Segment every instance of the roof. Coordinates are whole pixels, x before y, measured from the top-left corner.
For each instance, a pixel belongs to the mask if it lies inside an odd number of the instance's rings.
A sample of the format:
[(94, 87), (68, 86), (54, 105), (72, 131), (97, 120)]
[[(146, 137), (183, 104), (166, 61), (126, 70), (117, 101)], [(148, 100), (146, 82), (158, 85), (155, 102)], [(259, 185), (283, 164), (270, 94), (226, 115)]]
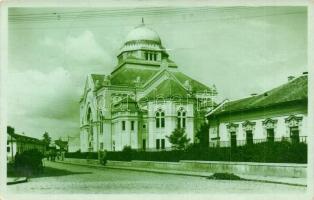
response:
[(234, 112), (255, 109), (268, 107), (284, 103), (299, 101), (303, 101), (306, 102), (308, 95), (307, 96), (308, 88), (307, 84), (308, 82), (308, 78), (305, 74), (305, 76), (301, 76), (282, 85), (278, 87), (263, 93), (263, 94), (258, 95), (233, 101), (227, 102), (212, 114), (215, 115)]
[(192, 87), (192, 91), (195, 92), (200, 92), (209, 91), (207, 92), (211, 91), (211, 87), (210, 89), (209, 87), (205, 85), (200, 82), (193, 79), (181, 72), (176, 71), (178, 72), (170, 72), (182, 83), (180, 84), (184, 84), (186, 81), (190, 81), (189, 82)]
[(118, 72), (113, 75), (112, 76), (110, 80), (111, 80), (111, 85), (126, 86), (133, 87), (136, 85), (136, 81), (137, 81), (141, 82), (138, 84), (142, 85), (146, 83), (149, 80), (160, 71), (155, 69), (131, 68), (124, 68), (120, 71)]
[[(160, 72), (160, 69), (145, 69), (138, 67), (140, 68), (125, 68), (118, 72), (113, 75), (110, 80), (111, 85), (134, 87), (137, 84), (136, 81), (139, 81), (139, 85), (143, 86), (144, 85), (159, 72)], [(195, 80), (181, 72), (177, 71), (167, 71), (171, 74), (183, 85), (184, 85), (186, 81), (188, 81), (192, 88), (193, 93), (194, 92), (203, 92), (205, 91), (210, 92), (211, 88)], [(93, 78), (103, 82), (103, 78), (99, 77), (99, 74), (97, 77)]]
[(12, 137), (16, 139), (14, 140), (25, 142), (33, 143), (37, 143), (44, 144), (44, 142), (42, 140), (35, 138), (23, 135), (22, 135), (15, 133), (7, 133)]
[(258, 95), (234, 101), (227, 102), (213, 113), (213, 115), (216, 115), (241, 111), (269, 107), (285, 103), (298, 101), (302, 101), (307, 102), (307, 90), (308, 90), (307, 86), (308, 76), (301, 76), (293, 80), (278, 87), (263, 93), (263, 94)]
[(184, 88), (177, 82), (176, 81), (171, 79), (168, 79), (164, 81), (159, 85), (152, 91), (147, 95), (140, 100), (146, 99), (145, 100), (155, 99), (157, 99), (164, 98), (162, 99), (177, 98), (189, 98), (189, 92)]
[(161, 42), (161, 40), (158, 34), (153, 30), (149, 28), (143, 24), (142, 24), (138, 26), (137, 27), (130, 31), (126, 38), (126, 42), (131, 41), (136, 41), (143, 40), (152, 41), (156, 42), (160, 44)]

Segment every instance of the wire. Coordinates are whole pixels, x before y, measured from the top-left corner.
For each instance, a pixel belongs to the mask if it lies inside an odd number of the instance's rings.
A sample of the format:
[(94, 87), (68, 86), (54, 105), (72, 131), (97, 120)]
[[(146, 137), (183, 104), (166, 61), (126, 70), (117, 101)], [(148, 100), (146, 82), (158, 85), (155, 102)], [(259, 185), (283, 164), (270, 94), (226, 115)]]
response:
[[(217, 21), (230, 20), (228, 21), (236, 20), (249, 19), (258, 18), (262, 18), (278, 16), (298, 15), (302, 15), (307, 13), (303, 12), (291, 12), (289, 13), (280, 13), (276, 14), (260, 15), (253, 15), (238, 17), (232, 16), (234, 17), (227, 17), (221, 18), (223, 17), (217, 18), (211, 18), (200, 20), (192, 20), (176, 21), (166, 22), (150, 23), (146, 23), (144, 24), (151, 25), (156, 25), (175, 24), (181, 24), (198, 23), (202, 23), (210, 21)], [(28, 27), (19, 27), (21, 28), (16, 27), (15, 29), (60, 29), (69, 28), (67, 27), (37, 27), (39, 28), (32, 27), (26, 28)], [(109, 27), (101, 26), (72, 26), (71, 29), (80, 28), (87, 28), (85, 27), (93, 28), (106, 29)], [(124, 24), (114, 24), (110, 25), (110, 28), (116, 27), (119, 28), (123, 26), (134, 26), (138, 24), (131, 25), (133, 24), (122, 25)], [(46, 22), (40, 22), (43, 24), (50, 24), (52, 23)], [(62, 22), (62, 20), (59, 21)]]
[[(209, 8), (185, 8), (167, 9), (163, 8), (153, 9), (137, 10), (136, 11), (128, 9), (129, 10), (117, 10), (113, 11), (113, 10), (90, 11), (86, 11), (62, 13), (56, 13), (58, 12), (50, 13), (42, 13), (13, 15), (9, 15), (9, 21), (12, 22), (38, 21), (57, 20), (71, 20), (74, 18), (83, 20), (84, 19), (89, 19), (92, 17), (100, 17), (109, 16), (113, 17), (122, 16), (135, 16), (142, 15), (151, 16), (171, 14), (174, 15), (191, 14), (196, 11), (200, 12), (199, 11), (208, 13), (219, 12), (225, 14), (232, 12), (246, 10), (253, 11), (257, 9), (261, 10), (260, 6), (256, 8), (246, 7), (233, 7), (221, 8), (217, 7), (213, 8)], [(76, 13), (76, 15), (72, 14)], [(264, 7), (261, 8), (265, 9)]]
[(184, 8), (180, 7), (176, 8), (160, 7), (154, 7), (150, 8), (146, 8), (122, 9), (112, 9), (110, 10), (106, 9), (87, 11), (61, 12), (45, 13), (40, 13), (20, 14), (9, 14), (10, 17), (16, 17), (35, 16), (57, 14), (63, 14), (67, 15), (76, 14), (74, 15), (91, 12), (94, 13), (105, 12), (110, 14), (127, 12), (128, 14), (136, 12), (146, 12), (159, 11), (157, 12), (164, 11), (173, 11), (177, 12), (188, 11), (203, 10), (210, 11), (208, 10), (213, 10), (215, 11), (223, 9), (224, 10), (228, 10), (238, 8), (236, 9), (242, 8), (246, 8), (244, 7), (210, 7), (204, 8), (204, 7)]

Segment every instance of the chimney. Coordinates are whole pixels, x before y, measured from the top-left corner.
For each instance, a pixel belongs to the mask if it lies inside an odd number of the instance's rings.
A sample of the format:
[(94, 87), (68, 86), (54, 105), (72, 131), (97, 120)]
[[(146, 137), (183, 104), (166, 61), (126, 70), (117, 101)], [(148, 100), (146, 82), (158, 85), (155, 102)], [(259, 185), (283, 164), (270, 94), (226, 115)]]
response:
[(250, 94), (253, 98), (253, 96), (257, 96), (257, 93), (252, 93)]
[(288, 82), (292, 81), (295, 77), (293, 76), (288, 76)]

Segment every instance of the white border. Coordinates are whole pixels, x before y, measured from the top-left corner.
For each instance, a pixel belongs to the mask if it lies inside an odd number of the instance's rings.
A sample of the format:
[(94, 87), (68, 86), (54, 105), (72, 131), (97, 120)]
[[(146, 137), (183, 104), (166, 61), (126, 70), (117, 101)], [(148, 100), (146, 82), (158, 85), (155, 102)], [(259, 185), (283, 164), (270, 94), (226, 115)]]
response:
[(167, 6), (171, 7), (178, 6), (185, 7), (194, 6), (192, 7), (201, 6), (308, 6), (308, 57), (309, 87), (308, 100), (309, 104), (308, 109), (308, 124), (309, 130), (314, 130), (314, 104), (313, 96), (314, 74), (314, 50), (314, 36), (310, 33), (314, 33), (314, 1), (308, 0), (272, 0), (213, 0), (209, 1), (201, 0), (174, 0), (170, 1), (146, 0), (124, 0), (116, 1), (112, 0), (104, 1), (81, 1), (69, 0), (65, 2), (61, 0), (51, 1), (42, 1), (20, 0), (0, 1), (0, 44), (1, 48), (0, 57), (0, 128), (1, 135), (0, 142), (0, 193), (4, 199), (104, 199), (128, 199), (132, 198), (141, 199), (167, 199), (171, 198), (180, 199), (244, 199), (288, 199), (314, 199), (314, 190), (313, 186), (314, 174), (313, 166), (314, 162), (313, 146), (314, 138), (314, 132), (309, 131), (308, 138), (308, 178), (308, 191), (304, 194), (293, 195), (277, 194), (275, 195), (267, 194), (255, 194), (186, 194), (182, 195), (166, 194), (155, 195), (151, 194), (125, 194), (121, 195), (103, 194), (96, 195), (92, 194), (75, 194), (69, 195), (59, 194), (55, 194), (40, 195), (36, 194), (18, 195), (6, 194), (6, 178), (6, 128), (7, 104), (5, 83), (6, 83), (8, 47), (7, 18), (8, 14), (7, 11), (9, 7), (101, 7), (136, 7)]

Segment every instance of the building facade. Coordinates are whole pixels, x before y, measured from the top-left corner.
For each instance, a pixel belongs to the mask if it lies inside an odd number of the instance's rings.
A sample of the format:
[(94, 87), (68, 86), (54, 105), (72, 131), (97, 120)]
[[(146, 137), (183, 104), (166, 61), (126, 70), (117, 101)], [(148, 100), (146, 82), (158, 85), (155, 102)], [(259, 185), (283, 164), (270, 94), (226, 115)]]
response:
[(296, 78), (290, 77), (288, 82), (278, 87), (259, 95), (254, 95), (250, 97), (234, 101), (225, 101), (219, 105), (213, 110), (207, 114), (207, 117), (210, 128), (209, 130), (210, 146), (218, 146), (222, 147), (227, 146), (237, 146), (253, 144), (253, 143), (281, 141), (285, 140), (296, 143), (299, 142), (306, 142), (308, 132), (307, 127), (307, 123), (308, 119), (307, 110), (308, 97), (307, 93), (308, 89), (308, 78), (307, 73), (303, 73), (302, 75)]
[(133, 29), (128, 35), (117, 57), (118, 63), (110, 75), (90, 74), (87, 78), (83, 95), (80, 101), (80, 148), (82, 152), (95, 152), (100, 150), (117, 151), (121, 151), (125, 146), (129, 146), (133, 149), (152, 150), (160, 150), (172, 148), (166, 136), (169, 136), (176, 127), (184, 128), (187, 136), (193, 142), (196, 131), (204, 119), (205, 112), (208, 105), (213, 105), (212, 98), (216, 93), (214, 89), (203, 84), (191, 78), (179, 71), (178, 66), (171, 60), (166, 50), (162, 45), (161, 39), (157, 33), (143, 24)]
[(15, 133), (10, 133), (7, 133), (7, 160), (8, 162), (12, 162), (17, 153), (23, 153), (24, 151), (36, 149), (43, 154), (45, 154), (46, 148), (46, 144), (42, 141), (38, 139), (23, 135)]

